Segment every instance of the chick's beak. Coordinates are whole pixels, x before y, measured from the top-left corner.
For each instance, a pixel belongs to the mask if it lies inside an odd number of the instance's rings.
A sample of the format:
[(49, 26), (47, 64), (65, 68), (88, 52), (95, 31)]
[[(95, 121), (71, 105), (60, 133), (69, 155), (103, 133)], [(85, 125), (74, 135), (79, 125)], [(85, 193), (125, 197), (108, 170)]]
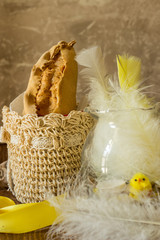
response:
[(141, 182), (141, 180), (142, 179), (138, 178), (138, 182)]

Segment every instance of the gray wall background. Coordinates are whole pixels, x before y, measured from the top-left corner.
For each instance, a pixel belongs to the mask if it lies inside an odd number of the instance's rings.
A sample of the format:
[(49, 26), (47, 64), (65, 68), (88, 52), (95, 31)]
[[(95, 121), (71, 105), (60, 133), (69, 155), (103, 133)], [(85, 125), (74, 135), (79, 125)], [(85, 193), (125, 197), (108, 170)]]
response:
[(95, 45), (101, 46), (106, 56), (107, 67), (110, 73), (114, 74), (116, 70), (116, 54), (126, 53), (140, 57), (142, 60), (142, 77), (147, 80), (149, 84), (154, 84), (153, 91), (160, 89), (160, 0), (0, 0), (0, 112), (5, 104), (8, 106), (13, 99), (26, 89), (31, 69), (33, 65), (42, 54), (42, 53), (61, 40), (69, 41), (74, 39), (78, 42), (75, 46), (76, 51)]

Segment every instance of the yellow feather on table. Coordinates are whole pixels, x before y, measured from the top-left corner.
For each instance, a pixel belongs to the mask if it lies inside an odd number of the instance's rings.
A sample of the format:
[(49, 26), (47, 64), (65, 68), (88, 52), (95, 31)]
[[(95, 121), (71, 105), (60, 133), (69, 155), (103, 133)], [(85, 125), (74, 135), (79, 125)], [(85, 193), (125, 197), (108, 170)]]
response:
[(141, 66), (141, 61), (139, 58), (131, 56), (131, 57), (126, 56), (128, 55), (124, 55), (122, 56), (118, 55), (117, 58), (117, 63), (118, 71), (119, 81), (121, 88), (121, 89), (126, 91), (130, 89), (131, 88), (137, 89), (138, 85), (140, 84)]
[(134, 198), (138, 200), (141, 197), (147, 196), (151, 194), (152, 190), (152, 186), (148, 178), (144, 174), (140, 173), (136, 173), (131, 179), (129, 183), (129, 190), (130, 194), (129, 195)]

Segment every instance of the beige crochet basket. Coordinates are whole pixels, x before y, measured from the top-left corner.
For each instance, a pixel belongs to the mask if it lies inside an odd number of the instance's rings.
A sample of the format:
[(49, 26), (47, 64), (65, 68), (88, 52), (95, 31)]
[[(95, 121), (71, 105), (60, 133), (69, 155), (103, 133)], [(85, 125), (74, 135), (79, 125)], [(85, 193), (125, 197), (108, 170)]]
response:
[(75, 177), (81, 166), (81, 153), (82, 147), (89, 131), (92, 127), (94, 123), (92, 118), (87, 113), (79, 111), (73, 111), (67, 116), (53, 113), (42, 117), (38, 117), (35, 115), (28, 115), (20, 116), (16, 111), (10, 111), (8, 107), (4, 106), (2, 111), (3, 113), (3, 126), (1, 132), (2, 140), (7, 143), (8, 151), (8, 163), (7, 172), (9, 188), (16, 197), (18, 201), (25, 203), (30, 202), (37, 202), (43, 200), (46, 196), (46, 194), (52, 194), (56, 195), (65, 191), (65, 188), (68, 182)]

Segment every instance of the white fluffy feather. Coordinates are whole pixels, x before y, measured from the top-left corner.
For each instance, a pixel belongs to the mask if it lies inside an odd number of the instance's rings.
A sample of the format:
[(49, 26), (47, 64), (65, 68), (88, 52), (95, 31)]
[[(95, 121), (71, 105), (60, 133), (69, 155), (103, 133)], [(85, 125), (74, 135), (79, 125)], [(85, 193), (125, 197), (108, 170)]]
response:
[(83, 79), (82, 79), (80, 84), (82, 89), (84, 90), (83, 95), (84, 97), (84, 92), (87, 93), (88, 102), (91, 107), (97, 109), (105, 109), (107, 108), (108, 94), (108, 75), (105, 65), (104, 60), (101, 49), (98, 47), (94, 47), (89, 49), (81, 51), (77, 56), (76, 59), (79, 64), (85, 67), (81, 72)]
[(102, 193), (98, 195), (96, 194), (89, 198), (77, 197), (66, 199), (60, 207), (63, 213), (64, 221), (59, 225), (53, 225), (49, 233), (49, 239), (52, 239), (52, 236), (56, 234), (62, 236), (64, 240), (69, 238), (74, 239), (87, 240), (94, 240), (92, 239), (101, 240), (111, 239), (118, 240), (151, 240), (149, 239), (156, 240), (160, 239), (160, 198), (154, 201), (148, 198), (144, 199), (142, 203), (135, 201), (127, 195), (120, 193), (116, 194), (112, 192), (104, 194), (104, 190)]

